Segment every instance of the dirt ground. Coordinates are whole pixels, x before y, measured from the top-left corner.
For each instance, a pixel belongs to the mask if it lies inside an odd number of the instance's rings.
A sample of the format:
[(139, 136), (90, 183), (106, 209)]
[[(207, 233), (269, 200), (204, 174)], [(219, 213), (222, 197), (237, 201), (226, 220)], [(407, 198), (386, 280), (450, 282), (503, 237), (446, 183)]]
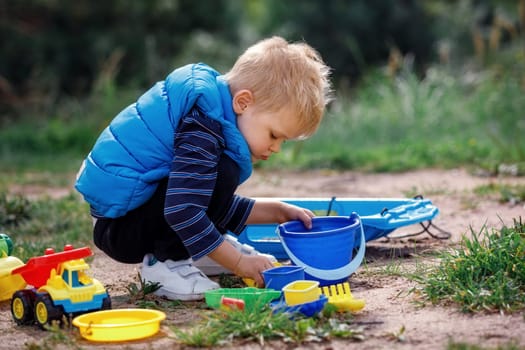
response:
[[(319, 343), (308, 343), (296, 348), (307, 349), (445, 349), (449, 342), (465, 342), (484, 347), (494, 347), (511, 343), (525, 349), (525, 318), (523, 312), (508, 315), (499, 313), (470, 315), (462, 313), (454, 306), (417, 305), (415, 294), (409, 292), (416, 284), (392, 273), (381, 273), (387, 267), (397, 266), (408, 269), (417, 261), (421, 262), (430, 259), (419, 256), (425, 251), (443, 249), (460, 241), (462, 235), (473, 230), (477, 232), (485, 225), (490, 228), (499, 228), (504, 224), (511, 226), (514, 218), (525, 217), (525, 208), (523, 204), (499, 203), (497, 195), (482, 197), (473, 193), (473, 189), (482, 185), (505, 183), (525, 185), (525, 177), (476, 177), (461, 169), (449, 170), (426, 170), (397, 174), (365, 174), (353, 172), (334, 172), (328, 171), (271, 173), (258, 171), (238, 190), (241, 194), (258, 197), (342, 197), (403, 198), (421, 194), (440, 209), (439, 215), (433, 220), (434, 224), (452, 234), (449, 240), (437, 240), (424, 234), (414, 239), (391, 240), (381, 239), (367, 244), (366, 265), (362, 265), (350, 278), (353, 296), (367, 300), (365, 308), (355, 316), (355, 324), (363, 329), (364, 341), (341, 340)], [(94, 343), (78, 338), (74, 345), (63, 342), (49, 348), (116, 349), (174, 349), (183, 348), (171, 338), (169, 325), (185, 326), (194, 321), (202, 311), (199, 303), (188, 303), (187, 307), (168, 313), (159, 333), (153, 337), (139, 341), (112, 344), (108, 343)], [(97, 250), (91, 266), (93, 275), (107, 286), (113, 298), (113, 308), (129, 308), (126, 287), (129, 283), (135, 281), (139, 266), (116, 263)], [(8, 302), (1, 302), (0, 307), (0, 349), (24, 349), (29, 344), (47, 344), (42, 342), (49, 335), (33, 327), (21, 327), (14, 324), (10, 315)], [(253, 343), (238, 343), (226, 348), (245, 349), (259, 349), (260, 345)], [(270, 342), (265, 344), (264, 348), (282, 349), (291, 347), (281, 342)], [(394, 235), (417, 231), (420, 226), (411, 226), (394, 231)]]

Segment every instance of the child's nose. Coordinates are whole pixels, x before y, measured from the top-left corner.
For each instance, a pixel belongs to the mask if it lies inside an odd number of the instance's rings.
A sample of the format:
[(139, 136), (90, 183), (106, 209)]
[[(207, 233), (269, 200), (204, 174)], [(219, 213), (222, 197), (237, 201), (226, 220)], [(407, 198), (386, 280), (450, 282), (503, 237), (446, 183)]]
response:
[(273, 153), (277, 153), (280, 152), (281, 147), (282, 143), (282, 141), (277, 141), (273, 142), (270, 148), (270, 149)]

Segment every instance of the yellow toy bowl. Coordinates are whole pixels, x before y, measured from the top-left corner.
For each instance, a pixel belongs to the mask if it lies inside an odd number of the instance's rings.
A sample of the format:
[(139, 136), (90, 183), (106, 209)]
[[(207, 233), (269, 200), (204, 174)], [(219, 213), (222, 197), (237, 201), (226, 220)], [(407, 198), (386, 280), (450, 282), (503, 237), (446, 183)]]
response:
[(166, 318), (166, 314), (158, 310), (140, 309), (117, 309), (113, 310), (107, 310), (88, 313), (78, 316), (73, 319), (73, 325), (79, 328), (80, 333), (82, 337), (90, 341), (107, 342), (127, 341), (141, 339), (154, 335), (159, 331), (160, 322)]
[(296, 280), (284, 286), (282, 290), (284, 294), (285, 301), (288, 306), (290, 306), (307, 303), (318, 300), (321, 293), (319, 287), (319, 281), (307, 280)]

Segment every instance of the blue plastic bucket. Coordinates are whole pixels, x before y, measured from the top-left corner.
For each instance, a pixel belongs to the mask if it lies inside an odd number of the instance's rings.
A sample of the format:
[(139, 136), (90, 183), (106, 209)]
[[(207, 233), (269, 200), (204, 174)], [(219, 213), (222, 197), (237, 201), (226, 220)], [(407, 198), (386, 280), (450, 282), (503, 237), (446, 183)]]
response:
[(265, 282), (265, 287), (277, 290), (282, 290), (283, 287), (292, 282), (298, 280), (305, 280), (304, 267), (298, 266), (278, 266), (280, 267), (275, 267), (262, 272), (263, 278)]
[(292, 221), (279, 225), (277, 229), (282, 244), (287, 254), (295, 265), (304, 267), (305, 279), (318, 280), (322, 286), (344, 282), (359, 266), (364, 256), (365, 244), (360, 244), (359, 251), (353, 259), (353, 251), (356, 243), (365, 242), (363, 229), (360, 218), (355, 212), (348, 217), (340, 216), (326, 216), (314, 217), (312, 221), (312, 227), (309, 231), (301, 221)]

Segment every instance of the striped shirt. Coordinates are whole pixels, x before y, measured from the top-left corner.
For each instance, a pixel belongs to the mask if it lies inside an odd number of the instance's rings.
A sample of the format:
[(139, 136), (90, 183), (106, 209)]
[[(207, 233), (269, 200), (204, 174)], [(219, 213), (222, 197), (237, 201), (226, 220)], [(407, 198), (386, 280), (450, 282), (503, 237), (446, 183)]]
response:
[[(194, 109), (186, 116), (182, 118), (175, 135), (174, 148), (174, 155), (169, 176), (165, 201), (164, 216), (169, 225), (181, 239), (191, 257), (196, 260), (208, 254), (220, 245), (224, 239), (221, 235), (229, 231), (238, 234), (244, 229), (247, 218), (255, 202), (254, 200), (236, 195), (232, 196), (228, 203), (210, 203), (216, 184), (218, 167), (225, 145), (220, 123), (202, 115), (198, 109)], [(206, 212), (210, 204), (222, 207), (213, 211), (221, 213), (212, 220)], [(239, 171), (236, 167), (229, 172), (233, 181), (239, 177)], [(91, 207), (91, 214), (94, 219), (104, 218)]]
[[(225, 146), (225, 142), (221, 129), (221, 124), (205, 116), (197, 109), (193, 109), (188, 115), (182, 118), (175, 136), (174, 149), (174, 156), (170, 170), (165, 203), (164, 215), (168, 224), (179, 236), (193, 259), (197, 259), (211, 252), (221, 244), (223, 240), (222, 233), (229, 231), (239, 234), (244, 228), (246, 220), (254, 204), (254, 200), (236, 195), (232, 197), (229, 203), (221, 203), (224, 207), (221, 216), (212, 221), (206, 213), (215, 187), (221, 185), (217, 183), (217, 167)], [(234, 170), (238, 178), (238, 169)]]

